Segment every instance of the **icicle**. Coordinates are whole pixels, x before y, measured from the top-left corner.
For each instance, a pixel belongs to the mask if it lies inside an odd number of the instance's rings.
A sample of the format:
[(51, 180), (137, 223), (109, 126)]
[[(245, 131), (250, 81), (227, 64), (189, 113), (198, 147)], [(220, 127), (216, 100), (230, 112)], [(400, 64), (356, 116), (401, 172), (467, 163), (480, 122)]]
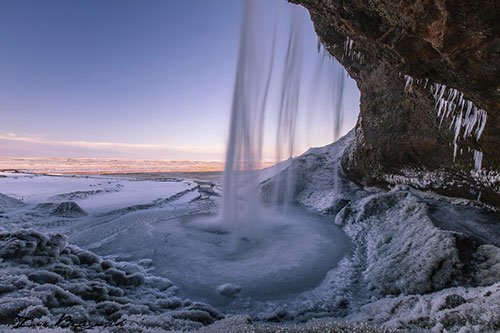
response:
[(485, 111), (481, 109), (479, 113), (480, 113), (481, 119), (479, 127), (476, 130), (476, 140), (479, 140), (486, 125), (487, 115), (486, 111)]
[(405, 84), (405, 89), (404, 87), (405, 92), (410, 92), (412, 91), (413, 79), (411, 76), (407, 75), (404, 76)]
[(439, 93), (439, 97), (437, 98), (442, 99), (444, 95), (446, 90), (446, 86), (443, 84), (442, 83), (441, 88)]
[(457, 150), (457, 142), (460, 131), (462, 124), (462, 114), (461, 112), (457, 118), (456, 117), (455, 124), (455, 132), (453, 141), (454, 149), (453, 159), (455, 162)]
[(475, 150), (474, 151), (473, 155), (474, 161), (474, 170), (479, 171), (481, 170), (482, 166), (482, 164), (483, 152)]
[(437, 100), (436, 105), (437, 111), (437, 115), (440, 116), (441, 116), (443, 108), (443, 101), (441, 100)]
[(468, 116), (472, 110), (473, 105), (471, 101), (467, 101), (467, 110), (466, 115)]
[[(403, 76), (405, 82), (404, 91), (411, 92), (413, 88), (414, 83), (418, 85), (424, 84), (425, 89), (429, 83), (429, 91), (434, 96), (435, 102), (435, 107), (439, 121), (439, 127), (440, 129), (445, 118), (452, 117), (449, 129), (454, 131), (453, 142), (449, 145), (453, 147), (453, 160), (455, 161), (459, 147), (459, 138), (464, 140), (474, 134), (476, 140), (479, 140), (486, 126), (487, 114), (485, 110), (479, 108), (471, 101), (465, 98), (463, 93), (454, 88), (447, 88), (445, 84), (429, 82), (429, 79), (417, 79), (399, 72), (398, 76)], [(462, 155), (464, 149), (460, 148), (460, 154)], [(346, 43), (346, 47), (350, 44), (349, 39)]]
[[(454, 115), (450, 124), (449, 129), (451, 130), (455, 122), (456, 115)], [(441, 123), (444, 118), (443, 116), (441, 119)]]
[(446, 111), (446, 117), (449, 117), (450, 113), (451, 115), (452, 107), (452, 103), (449, 101), (445, 101)]
[(434, 98), (437, 99), (438, 92), (440, 88), (440, 84), (436, 84), (436, 83), (432, 86), (433, 88), (433, 90)]

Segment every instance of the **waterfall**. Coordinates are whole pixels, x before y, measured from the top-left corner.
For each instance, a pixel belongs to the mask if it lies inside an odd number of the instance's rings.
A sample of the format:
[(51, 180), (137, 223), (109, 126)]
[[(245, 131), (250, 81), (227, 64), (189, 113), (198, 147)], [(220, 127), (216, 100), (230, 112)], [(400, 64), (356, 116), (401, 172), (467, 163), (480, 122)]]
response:
[[(298, 135), (298, 124), (301, 114), (308, 119), (318, 114), (323, 118), (327, 112), (332, 118), (332, 141), (338, 140), (342, 121), (342, 106), (345, 71), (323, 48), (311, 58), (304, 43), (304, 32), (307, 27), (307, 17), (301, 7), (272, 0), (245, 0), (244, 5), (244, 17), (241, 30), (239, 51), (231, 110), (230, 125), (223, 182), (223, 193), (221, 213), (219, 218), (229, 231), (237, 232), (243, 229), (255, 228), (259, 222), (268, 218), (260, 196), (257, 171), (262, 160), (264, 150), (274, 143), (265, 138), (274, 134), (275, 140), (273, 149), (276, 163), (295, 157), (298, 140), (306, 140), (307, 134)], [(283, 172), (272, 196), (273, 206), (279, 206), (282, 213), (286, 213), (286, 208), (292, 201), (295, 188), (295, 176), (292, 167)], [(312, 133), (318, 129), (307, 128)], [(310, 101), (309, 105), (303, 105), (305, 101)], [(311, 96), (304, 96), (307, 92)]]

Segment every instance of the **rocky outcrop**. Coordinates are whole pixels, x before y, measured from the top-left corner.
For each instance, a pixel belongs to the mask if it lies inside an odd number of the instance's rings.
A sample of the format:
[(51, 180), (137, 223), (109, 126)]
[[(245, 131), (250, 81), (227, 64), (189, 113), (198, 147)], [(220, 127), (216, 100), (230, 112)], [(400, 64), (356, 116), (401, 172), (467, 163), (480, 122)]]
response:
[(56, 205), (57, 206), (53, 209), (52, 213), (57, 216), (74, 218), (81, 217), (87, 215), (87, 212), (81, 208), (78, 204), (72, 201), (68, 201), (66, 202), (62, 202)]
[[(500, 208), (500, 151), (497, 146), (500, 142), (500, 90), (498, 85), (500, 52), (500, 26), (497, 21), (500, 3), (493, 1), (470, 2), (465, 0), (447, 1), (443, 0), (395, 1), (379, 0), (366, 2), (362, 0), (342, 1), (289, 0), (308, 8), (319, 37), (326, 50), (338, 60), (356, 81), (361, 93), (360, 114), (356, 128), (356, 142), (343, 160), (344, 169), (351, 179), (366, 185), (381, 185), (395, 183), (405, 183), (451, 195), (477, 199)], [(453, 159), (454, 120), (458, 119), (460, 107), (441, 122), (436, 110), (436, 100), (430, 90), (438, 82), (463, 93), (463, 97), (487, 112), (487, 124), (480, 138), (472, 136), (463, 139), (463, 127), (458, 138), (457, 159)], [(483, 153), (482, 172), (471, 172), (474, 168), (474, 151)], [(445, 98), (453, 92), (449, 88), (445, 93)]]

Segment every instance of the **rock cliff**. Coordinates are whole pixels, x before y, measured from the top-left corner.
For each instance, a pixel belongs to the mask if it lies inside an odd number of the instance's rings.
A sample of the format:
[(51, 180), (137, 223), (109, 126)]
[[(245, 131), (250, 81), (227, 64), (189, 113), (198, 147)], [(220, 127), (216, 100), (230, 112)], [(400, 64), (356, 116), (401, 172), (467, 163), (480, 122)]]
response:
[(333, 0), (329, 1), (289, 0), (308, 9), (320, 40), (325, 49), (341, 63), (356, 82), (361, 92), (360, 114), (356, 128), (355, 142), (343, 159), (343, 167), (350, 178), (365, 185), (381, 185), (404, 183), (450, 195), (479, 200), (500, 208), (500, 115), (498, 111), (500, 104), (500, 87), (497, 79), (500, 74), (500, 25), (498, 21), (500, 2), (488, 0), (481, 1), (409, 0), (390, 1), (386, 0)]

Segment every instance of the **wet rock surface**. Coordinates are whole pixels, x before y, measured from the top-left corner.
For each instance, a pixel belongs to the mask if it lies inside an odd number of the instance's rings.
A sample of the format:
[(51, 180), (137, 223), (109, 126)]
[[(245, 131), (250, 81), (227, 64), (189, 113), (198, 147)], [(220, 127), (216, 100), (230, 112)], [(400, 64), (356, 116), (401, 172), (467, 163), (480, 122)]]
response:
[[(319, 37), (328, 52), (336, 58), (356, 81), (361, 93), (360, 115), (356, 128), (356, 141), (343, 161), (343, 167), (351, 179), (366, 185), (378, 185), (400, 183), (416, 185), (412, 178), (428, 178), (421, 188), (430, 189), (449, 195), (479, 200), (500, 207), (499, 173), (500, 155), (498, 148), (500, 141), (500, 93), (498, 89), (500, 50), (500, 26), (495, 18), (500, 10), (500, 3), (493, 1), (473, 2), (462, 0), (450, 2), (442, 0), (424, 1), (331, 1), (289, 0), (308, 8)], [(479, 107), (487, 111), (488, 119), (484, 132), (479, 140), (471, 138), (460, 140), (457, 161), (453, 160), (451, 119), (445, 119), (440, 126), (435, 107), (436, 102), (428, 90), (431, 82), (441, 83), (458, 90)], [(483, 176), (489, 174), (488, 179), (470, 174), (474, 167), (472, 150), (483, 151)], [(404, 75), (409, 75), (423, 82), (405, 91)], [(352, 40), (352, 48), (346, 45)], [(424, 84), (426, 78), (429, 84)]]

